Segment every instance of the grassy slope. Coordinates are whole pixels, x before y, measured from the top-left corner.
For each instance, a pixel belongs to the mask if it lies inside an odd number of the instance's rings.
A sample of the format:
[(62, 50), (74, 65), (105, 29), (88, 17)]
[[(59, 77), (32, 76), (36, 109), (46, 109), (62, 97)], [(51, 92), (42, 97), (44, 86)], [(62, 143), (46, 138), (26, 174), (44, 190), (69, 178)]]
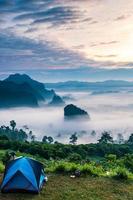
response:
[(21, 194), (0, 194), (0, 200), (133, 200), (133, 182), (125, 182), (116, 181), (112, 179), (102, 178), (95, 178), (91, 177), (72, 179), (68, 176), (58, 175), (51, 175), (48, 182), (44, 188), (39, 195)]

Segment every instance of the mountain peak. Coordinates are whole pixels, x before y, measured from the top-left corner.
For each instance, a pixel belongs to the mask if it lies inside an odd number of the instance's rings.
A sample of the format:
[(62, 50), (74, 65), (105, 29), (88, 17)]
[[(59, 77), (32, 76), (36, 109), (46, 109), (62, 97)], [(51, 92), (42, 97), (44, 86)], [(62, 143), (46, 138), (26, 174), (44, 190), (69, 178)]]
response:
[(51, 105), (60, 105), (60, 106), (65, 104), (65, 103), (61, 97), (56, 94), (54, 94), (52, 101), (48, 104)]
[(70, 105), (65, 106), (64, 111), (64, 116), (68, 118), (79, 117), (79, 116), (83, 116), (89, 119), (89, 114), (84, 110), (72, 104), (68, 104)]
[(31, 77), (26, 74), (21, 74), (17, 73), (15, 74), (8, 75), (10, 76), (4, 80), (7, 81), (14, 81), (22, 83), (23, 82), (27, 81), (31, 81), (33, 79), (29, 78)]

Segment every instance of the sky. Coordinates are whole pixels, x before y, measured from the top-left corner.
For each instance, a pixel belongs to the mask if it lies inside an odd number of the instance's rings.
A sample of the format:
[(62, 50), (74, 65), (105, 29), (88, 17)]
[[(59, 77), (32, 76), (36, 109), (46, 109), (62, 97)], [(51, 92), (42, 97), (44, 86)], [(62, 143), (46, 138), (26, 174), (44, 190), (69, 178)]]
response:
[(27, 73), (33, 77), (45, 82), (54, 82), (68, 80), (80, 80), (91, 81), (113, 79), (133, 80), (133, 8), (133, 0), (124, 1), (126, 0), (48, 0), (0, 0), (0, 77), (1, 79), (12, 73), (20, 72), (21, 73)]

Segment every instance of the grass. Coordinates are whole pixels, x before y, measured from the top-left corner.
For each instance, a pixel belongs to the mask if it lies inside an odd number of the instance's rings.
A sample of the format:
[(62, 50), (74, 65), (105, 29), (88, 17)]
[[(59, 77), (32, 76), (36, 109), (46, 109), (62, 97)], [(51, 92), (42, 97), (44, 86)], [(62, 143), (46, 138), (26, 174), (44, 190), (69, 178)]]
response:
[[(29, 154), (26, 153), (16, 152), (16, 157), (23, 156), (31, 157), (43, 163), (44, 167), (46, 173), (51, 174), (56, 174), (69, 175), (73, 173), (77, 170), (81, 171), (81, 175), (88, 175), (93, 176), (106, 177), (110, 178), (112, 177), (115, 179), (127, 180), (128, 179), (133, 180), (133, 174), (130, 169), (126, 168), (127, 167), (123, 164), (123, 160), (121, 159), (116, 159), (112, 161), (112, 157), (114, 158), (115, 155), (110, 155), (111, 160), (108, 160), (104, 158), (99, 162), (91, 161), (84, 163), (85, 162), (79, 163), (75, 162), (71, 162), (68, 160), (52, 160), (54, 159), (48, 160), (44, 159), (41, 157), (37, 155), (33, 156)], [(2, 156), (7, 152), (4, 150), (0, 150), (0, 173), (3, 173), (4, 171), (4, 166), (2, 163)]]
[(123, 200), (133, 200), (133, 181), (129, 181), (123, 182), (112, 179), (110, 179), (102, 177), (90, 177), (90, 176), (73, 179), (68, 176), (58, 175), (50, 175), (49, 178), (48, 182), (43, 189), (39, 195), (21, 194), (0, 194), (0, 200), (71, 200)]
[[(105, 170), (102, 165), (97, 164), (93, 161), (89, 163), (81, 164), (69, 162), (65, 160), (59, 161), (52, 160), (50, 161), (45, 160), (38, 156), (34, 156), (35, 160), (36, 159), (44, 163), (45, 171), (50, 174), (48, 178), (48, 182), (43, 189), (39, 195), (23, 194), (0, 194), (0, 200), (133, 200), (133, 173), (129, 172), (122, 164), (122, 167), (118, 165), (112, 166), (117, 162), (111, 163), (106, 161), (107, 169)], [(82, 176), (79, 178), (73, 178), (75, 179), (70, 178), (70, 174), (72, 174), (76, 169), (80, 169)], [(0, 173), (4, 173), (4, 166), (1, 159), (5, 152), (6, 151), (0, 150)], [(33, 157), (29, 154), (23, 154), (17, 151), (17, 156), (21, 155), (26, 156)]]

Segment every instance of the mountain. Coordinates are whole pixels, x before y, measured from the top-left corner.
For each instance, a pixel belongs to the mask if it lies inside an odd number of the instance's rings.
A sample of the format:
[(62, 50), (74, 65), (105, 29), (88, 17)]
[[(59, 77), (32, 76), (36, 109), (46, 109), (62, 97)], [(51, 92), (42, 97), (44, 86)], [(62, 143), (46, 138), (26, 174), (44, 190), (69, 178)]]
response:
[(78, 117), (82, 116), (83, 117), (89, 118), (89, 116), (87, 112), (80, 108), (72, 104), (67, 105), (64, 109), (64, 116), (68, 118)]
[(38, 103), (35, 92), (31, 86), (29, 84), (25, 83), (21, 84), (17, 84), (13, 82), (7, 81), (0, 81), (0, 108), (5, 108), (21, 106), (37, 107), (38, 105)]
[(53, 83), (45, 83), (45, 86), (48, 88), (52, 88), (59, 91), (100, 91), (110, 91), (108, 90), (114, 91), (123, 90), (133, 88), (133, 82), (124, 81), (120, 80), (106, 80), (108, 81), (98, 82), (88, 82), (72, 81), (63, 82)]
[(50, 105), (63, 105), (64, 102), (60, 96), (56, 95), (55, 91), (53, 89), (47, 90), (49, 89), (46, 89), (44, 84), (35, 80), (34, 80), (27, 75), (25, 74), (20, 74), (16, 73), (18, 74), (13, 74), (9, 76), (9, 77), (2, 81), (0, 81), (0, 108), (11, 107), (25, 106), (36, 107), (39, 105), (40, 101), (44, 102), (45, 100), (50, 101), (51, 101)]
[(55, 94), (53, 97), (52, 101), (48, 104), (50, 105), (53, 106), (61, 106), (65, 104), (65, 103), (61, 97)]
[(36, 91), (36, 96), (38, 100), (40, 100), (44, 101), (46, 99), (51, 99), (54, 95), (55, 94), (54, 90), (48, 90), (46, 89), (44, 84), (35, 80), (34, 80), (27, 75), (25, 74), (13, 74), (11, 75), (3, 81), (8, 82), (13, 82), (20, 85), (20, 84), (24, 84), (25, 83), (29, 84), (31, 88), (35, 91)]

